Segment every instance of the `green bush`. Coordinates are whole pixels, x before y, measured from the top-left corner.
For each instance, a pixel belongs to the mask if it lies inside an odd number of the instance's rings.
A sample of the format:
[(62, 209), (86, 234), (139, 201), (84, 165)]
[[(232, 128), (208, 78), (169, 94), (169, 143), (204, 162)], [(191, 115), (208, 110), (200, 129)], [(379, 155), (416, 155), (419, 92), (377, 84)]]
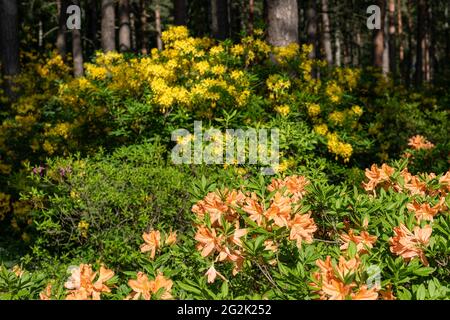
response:
[(85, 159), (72, 158), (49, 161), (44, 176), (35, 176), (35, 182), (40, 189), (35, 188), (24, 200), (32, 202), (34, 207), (33, 217), (37, 232), (35, 248), (43, 248), (62, 253), (71, 250), (85, 254), (98, 255), (107, 262), (112, 260), (122, 263), (128, 263), (134, 260), (133, 248), (140, 240), (143, 230), (163, 225), (175, 229), (182, 227), (185, 219), (184, 214), (188, 204), (188, 193), (186, 187), (190, 180), (187, 175), (173, 167), (165, 166), (161, 155), (164, 149), (157, 144), (146, 144), (138, 146), (119, 149), (109, 157), (101, 153), (94, 157)]

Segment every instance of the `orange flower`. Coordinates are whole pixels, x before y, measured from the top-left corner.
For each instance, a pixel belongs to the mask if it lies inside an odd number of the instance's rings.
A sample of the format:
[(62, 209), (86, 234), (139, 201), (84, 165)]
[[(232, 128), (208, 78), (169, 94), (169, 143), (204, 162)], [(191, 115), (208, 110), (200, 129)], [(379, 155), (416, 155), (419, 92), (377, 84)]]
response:
[(93, 300), (100, 300), (100, 294), (103, 292), (111, 292), (110, 288), (104, 283), (111, 279), (114, 275), (113, 271), (108, 269), (101, 265), (100, 269), (99, 276), (95, 283), (93, 285), (93, 289), (92, 296)]
[(423, 228), (416, 226), (412, 232), (408, 230), (406, 226), (400, 223), (400, 226), (394, 228), (395, 236), (389, 239), (390, 247), (390, 251), (395, 254), (403, 257), (407, 261), (408, 261), (415, 257), (419, 257), (424, 265), (428, 266), (428, 262), (423, 251), (422, 247), (428, 245), (432, 230), (431, 226), (427, 225)]
[(152, 260), (155, 256), (157, 250), (159, 249), (160, 245), (161, 236), (159, 231), (154, 230), (148, 233), (144, 233), (142, 236), (145, 242), (146, 243), (142, 244), (140, 248), (141, 252), (145, 253), (146, 252), (151, 251), (150, 257)]
[(234, 208), (240, 206), (245, 202), (246, 196), (242, 192), (234, 190), (230, 191), (226, 189), (220, 194), (217, 192), (212, 192), (208, 194), (205, 198), (192, 207), (192, 211), (203, 221), (205, 214), (209, 214), (211, 225), (215, 226), (222, 224), (222, 216), (224, 216), (227, 221), (233, 221), (237, 218), (237, 214)]
[(240, 229), (239, 226), (239, 222), (236, 222), (236, 227), (232, 237), (230, 238), (231, 242), (241, 247), (242, 245), (240, 238), (245, 235), (247, 234), (247, 229)]
[(339, 276), (343, 279), (349, 275), (352, 274), (356, 273), (360, 265), (360, 261), (358, 257), (353, 258), (347, 261), (344, 257), (340, 256), (338, 264), (336, 267), (336, 271)]
[(376, 236), (372, 236), (366, 231), (362, 231), (359, 236), (354, 234), (354, 230), (350, 230), (348, 234), (343, 233), (340, 237), (342, 241), (344, 241), (340, 248), (342, 250), (346, 250), (351, 242), (355, 243), (357, 248), (357, 252), (360, 253), (367, 253), (367, 249), (369, 249), (373, 248), (373, 244), (376, 242), (377, 238)]
[(310, 216), (310, 212), (309, 214), (305, 214), (301, 215), (297, 213), (294, 218), (290, 223), (290, 227), (291, 229), (290, 233), (289, 240), (296, 240), (298, 248), (301, 248), (302, 241), (305, 241), (307, 243), (313, 243), (313, 234), (318, 229), (314, 221)]
[(265, 248), (265, 250), (274, 252), (275, 254), (278, 250), (278, 245), (272, 240), (265, 240), (264, 244)]
[(317, 275), (325, 282), (329, 282), (334, 276), (334, 270), (332, 265), (331, 258), (330, 256), (327, 256), (325, 260), (326, 261), (319, 260), (321, 259), (316, 260), (316, 265), (319, 267), (320, 271), (319, 273), (316, 273), (316, 277)]
[(12, 268), (12, 272), (16, 274), (16, 276), (20, 278), (24, 273), (24, 271), (19, 267), (21, 266), (16, 265)]
[(279, 179), (272, 179), (271, 183), (267, 189), (271, 192), (276, 190), (280, 191), (284, 188), (286, 188), (286, 193), (291, 196), (291, 201), (294, 202), (301, 200), (306, 193), (305, 187), (310, 183), (305, 177), (295, 175), (287, 177), (283, 180)]
[(225, 203), (230, 207), (238, 207), (242, 205), (246, 199), (246, 196), (240, 191), (232, 190), (231, 192), (226, 189), (225, 189), (224, 193), (225, 197)]
[(425, 195), (427, 189), (426, 188), (426, 184), (425, 182), (421, 182), (416, 176), (412, 176), (410, 180), (410, 182), (404, 184), (404, 187), (408, 190), (409, 190), (411, 195)]
[(415, 213), (415, 216), (419, 223), (423, 220), (432, 221), (437, 214), (442, 211), (445, 210), (445, 199), (446, 198), (442, 197), (439, 202), (439, 203), (432, 207), (431, 207), (429, 203), (427, 203), (419, 204), (416, 200), (411, 203), (407, 204), (407, 209)]
[(424, 137), (420, 135), (416, 135), (416, 136), (411, 137), (408, 142), (408, 145), (414, 149), (416, 150), (425, 149), (430, 149), (434, 147), (434, 144), (430, 142)]
[(172, 280), (165, 278), (162, 273), (158, 273), (158, 275), (156, 276), (154, 281), (152, 281), (152, 291), (155, 295), (157, 293), (162, 289), (162, 295), (161, 293), (160, 299), (165, 300), (172, 299), (171, 290), (173, 284)]
[(51, 300), (52, 288), (52, 284), (50, 283), (48, 283), (45, 289), (39, 294), (40, 300)]
[(378, 293), (377, 293), (375, 288), (367, 289), (367, 287), (366, 285), (362, 285), (358, 292), (351, 295), (352, 300), (377, 300), (378, 296)]
[(147, 275), (142, 272), (138, 272), (137, 274), (137, 278), (136, 280), (132, 279), (128, 281), (128, 285), (132, 288), (133, 292), (125, 299), (129, 299), (138, 300), (141, 296), (146, 300), (150, 300), (151, 296), (152, 289), (154, 285), (153, 284), (148, 278)]
[(340, 281), (333, 279), (331, 281), (322, 285), (322, 292), (326, 295), (329, 300), (346, 300), (346, 298), (351, 295), (350, 294), (354, 285), (346, 285)]
[(207, 277), (207, 282), (210, 283), (214, 283), (217, 276), (218, 276), (225, 281), (226, 281), (225, 277), (216, 270), (213, 265), (212, 265), (205, 274)]
[(378, 297), (377, 289), (376, 287), (368, 289), (366, 285), (359, 286), (356, 281), (357, 277), (350, 283), (344, 283), (344, 278), (352, 274), (359, 273), (362, 266), (358, 257), (355, 257), (347, 261), (344, 257), (340, 256), (338, 264), (334, 266), (331, 261), (331, 257), (327, 255), (325, 261), (317, 260), (316, 265), (320, 268), (319, 272), (313, 273), (314, 282), (310, 284), (313, 290), (317, 292), (322, 300), (345, 300), (350, 298), (356, 300), (376, 300)]
[(217, 237), (215, 229), (210, 230), (204, 226), (200, 226), (197, 231), (195, 238), (199, 243), (197, 247), (198, 250), (201, 251), (201, 256), (205, 257), (212, 253), (215, 250), (220, 250), (220, 244), (222, 240), (222, 237)]
[(65, 300), (86, 300), (91, 299), (96, 300), (100, 300), (101, 293), (110, 291), (109, 287), (104, 284), (106, 282), (114, 276), (114, 271), (107, 269), (103, 266), (100, 267), (100, 273), (97, 281), (93, 282), (96, 277), (97, 273), (94, 273), (90, 265), (84, 264), (80, 264), (80, 266), (71, 269), (71, 275), (64, 286), (70, 290)]
[(221, 224), (221, 216), (225, 214), (228, 210), (228, 206), (224, 203), (217, 193), (211, 192), (202, 200), (200, 200), (197, 204), (192, 207), (192, 212), (197, 214), (197, 215), (202, 221), (207, 213), (209, 215), (212, 226), (217, 223)]
[[(450, 192), (450, 171), (449, 171), (439, 179), (439, 183), (440, 183), (444, 192), (449, 192)], [(446, 188), (446, 191), (445, 190)]]
[(395, 169), (385, 164), (382, 165), (381, 169), (378, 168), (377, 165), (373, 164), (370, 170), (366, 168), (365, 175), (369, 180), (367, 183), (363, 183), (363, 186), (366, 191), (374, 191), (377, 186), (377, 185), (382, 183), (387, 182), (390, 180), (390, 176), (395, 172)]
[(245, 203), (242, 208), (244, 211), (250, 215), (249, 217), (251, 220), (256, 222), (258, 226), (261, 226), (264, 216), (264, 209), (263, 207), (258, 201), (255, 194), (253, 192), (252, 197), (248, 197), (245, 201)]
[(384, 300), (396, 300), (396, 298), (393, 293), (391, 287), (391, 285), (387, 285), (386, 290), (384, 290), (380, 291), (381, 298)]
[(282, 196), (278, 191), (271, 200), (272, 202), (268, 210), (264, 214), (268, 221), (272, 221), (273, 220), (276, 225), (280, 227), (287, 226), (290, 219), (291, 209), (291, 202), (290, 198)]
[(175, 232), (170, 231), (168, 236), (167, 237), (165, 241), (165, 244), (170, 246), (171, 245), (175, 244), (177, 240), (177, 234), (176, 230)]

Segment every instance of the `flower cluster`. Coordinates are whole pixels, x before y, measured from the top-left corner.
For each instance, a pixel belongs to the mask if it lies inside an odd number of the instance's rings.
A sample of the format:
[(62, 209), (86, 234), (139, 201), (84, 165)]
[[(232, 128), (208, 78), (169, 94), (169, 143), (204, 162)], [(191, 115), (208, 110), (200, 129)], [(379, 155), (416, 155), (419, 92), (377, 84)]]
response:
[(66, 298), (68, 300), (101, 300), (101, 293), (108, 293), (111, 291), (106, 282), (111, 279), (114, 275), (113, 271), (101, 266), (97, 278), (97, 272), (93, 272), (91, 265), (85, 264), (80, 264), (80, 266), (71, 269), (71, 275), (64, 285), (65, 288), (69, 289), (69, 292)]
[(145, 231), (142, 236), (144, 240), (144, 244), (141, 245), (140, 249), (142, 253), (149, 252), (150, 250), (150, 259), (154, 259), (157, 251), (164, 245), (170, 246), (176, 243), (177, 239), (177, 235), (176, 231), (174, 232), (170, 231), (169, 234), (164, 235), (162, 240), (161, 237), (161, 232), (157, 230), (153, 230), (147, 233)]
[[(254, 193), (232, 190), (228, 190), (212, 192), (192, 207), (192, 211), (196, 216), (196, 223), (197, 231), (195, 237), (198, 243), (197, 248), (203, 257), (216, 256), (213, 262), (230, 262), (234, 265), (233, 275), (237, 274), (242, 268), (246, 256), (245, 247), (240, 239), (247, 235), (254, 237), (259, 233), (245, 221), (246, 217), (258, 226), (270, 232), (281, 229), (286, 230), (288, 239), (295, 242), (299, 249), (303, 243), (313, 243), (313, 235), (317, 227), (310, 213), (304, 214), (298, 213), (301, 208), (300, 201), (306, 193), (305, 187), (310, 183), (304, 176), (291, 176), (284, 179), (273, 179), (267, 190), (273, 194), (270, 198), (268, 204)], [(265, 241), (266, 250), (276, 251), (278, 246), (276, 237)], [(224, 277), (212, 267), (207, 272), (209, 281), (213, 282), (217, 275)]]
[(378, 297), (378, 290), (381, 289), (374, 286), (370, 288), (365, 284), (361, 284), (361, 281), (357, 281), (358, 275), (364, 271), (363, 264), (358, 256), (347, 260), (345, 257), (341, 256), (337, 264), (332, 262), (331, 256), (327, 256), (325, 260), (318, 259), (315, 264), (319, 267), (319, 271), (314, 273), (312, 277), (316, 280), (311, 285), (319, 295), (321, 300), (345, 300), (349, 299), (354, 300), (376, 300)]
[(138, 272), (136, 278), (137, 279), (129, 279), (128, 284), (133, 291), (124, 299), (129, 300), (138, 300), (142, 298), (146, 300), (150, 300), (153, 295), (158, 295), (160, 299), (165, 300), (172, 299), (171, 290), (173, 283), (170, 279), (165, 278), (162, 273), (158, 273), (154, 280), (149, 280), (147, 275), (142, 272)]

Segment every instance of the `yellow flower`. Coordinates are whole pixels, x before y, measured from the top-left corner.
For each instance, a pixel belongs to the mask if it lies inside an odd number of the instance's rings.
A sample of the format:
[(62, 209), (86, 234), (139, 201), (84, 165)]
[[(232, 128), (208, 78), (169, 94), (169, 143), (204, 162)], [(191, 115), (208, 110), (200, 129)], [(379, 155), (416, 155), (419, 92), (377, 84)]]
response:
[(218, 45), (213, 47), (210, 49), (210, 54), (213, 55), (218, 55), (224, 52), (224, 49), (222, 45)]
[(344, 162), (348, 162), (349, 161), (353, 151), (353, 149), (351, 145), (347, 143), (345, 143), (341, 141), (336, 133), (331, 133), (327, 135), (328, 141), (327, 145), (328, 149), (330, 152), (335, 154), (337, 159), (338, 156), (342, 158), (343, 158)]
[(280, 105), (282, 106), (277, 106), (275, 109), (275, 111), (279, 113), (279, 114), (283, 116), (287, 116), (290, 112), (290, 107), (287, 105)]
[(321, 106), (315, 103), (311, 103), (307, 105), (308, 114), (312, 117), (315, 117), (319, 115), (321, 111)]
[(324, 136), (328, 133), (328, 128), (326, 124), (321, 124), (314, 126), (314, 131), (318, 134)]
[(363, 114), (363, 110), (360, 106), (356, 105), (354, 106), (352, 106), (351, 110), (355, 115), (360, 116)]
[(341, 100), (343, 93), (343, 91), (341, 87), (339, 87), (335, 81), (331, 81), (327, 86), (325, 92), (326, 90), (326, 94), (330, 100), (331, 101), (334, 103), (339, 103)]
[(236, 57), (236, 56), (240, 56), (243, 55), (244, 51), (244, 49), (243, 45), (239, 44), (234, 45), (231, 49), (231, 54)]
[(343, 124), (345, 120), (345, 116), (344, 112), (338, 111), (333, 111), (329, 116), (329, 120), (335, 124), (337, 125), (341, 125)]
[(87, 232), (89, 227), (89, 223), (83, 220), (81, 220), (78, 224), (78, 228), (82, 237), (87, 238)]
[(47, 140), (45, 140), (43, 145), (43, 149), (50, 155), (52, 155), (56, 150), (56, 148)]

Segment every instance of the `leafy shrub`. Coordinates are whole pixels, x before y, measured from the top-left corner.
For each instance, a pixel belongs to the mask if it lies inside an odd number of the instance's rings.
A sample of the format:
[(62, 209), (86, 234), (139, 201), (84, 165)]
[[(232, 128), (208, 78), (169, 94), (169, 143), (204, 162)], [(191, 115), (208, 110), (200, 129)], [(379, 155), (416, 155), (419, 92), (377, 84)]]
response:
[(50, 161), (42, 176), (36, 174), (34, 178), (39, 187), (22, 200), (33, 204), (34, 208), (33, 216), (38, 234), (36, 242), (39, 247), (48, 248), (57, 252), (67, 252), (71, 250), (93, 254), (99, 254), (104, 259), (127, 263), (133, 262), (134, 257), (130, 248), (137, 243), (142, 230), (163, 225), (176, 229), (181, 228), (185, 219), (184, 215), (188, 194), (185, 186), (189, 180), (186, 175), (172, 167), (163, 166), (164, 161), (161, 157), (163, 150), (159, 144), (146, 144), (129, 148), (118, 149), (112, 156), (99, 155), (88, 159), (72, 158)]

